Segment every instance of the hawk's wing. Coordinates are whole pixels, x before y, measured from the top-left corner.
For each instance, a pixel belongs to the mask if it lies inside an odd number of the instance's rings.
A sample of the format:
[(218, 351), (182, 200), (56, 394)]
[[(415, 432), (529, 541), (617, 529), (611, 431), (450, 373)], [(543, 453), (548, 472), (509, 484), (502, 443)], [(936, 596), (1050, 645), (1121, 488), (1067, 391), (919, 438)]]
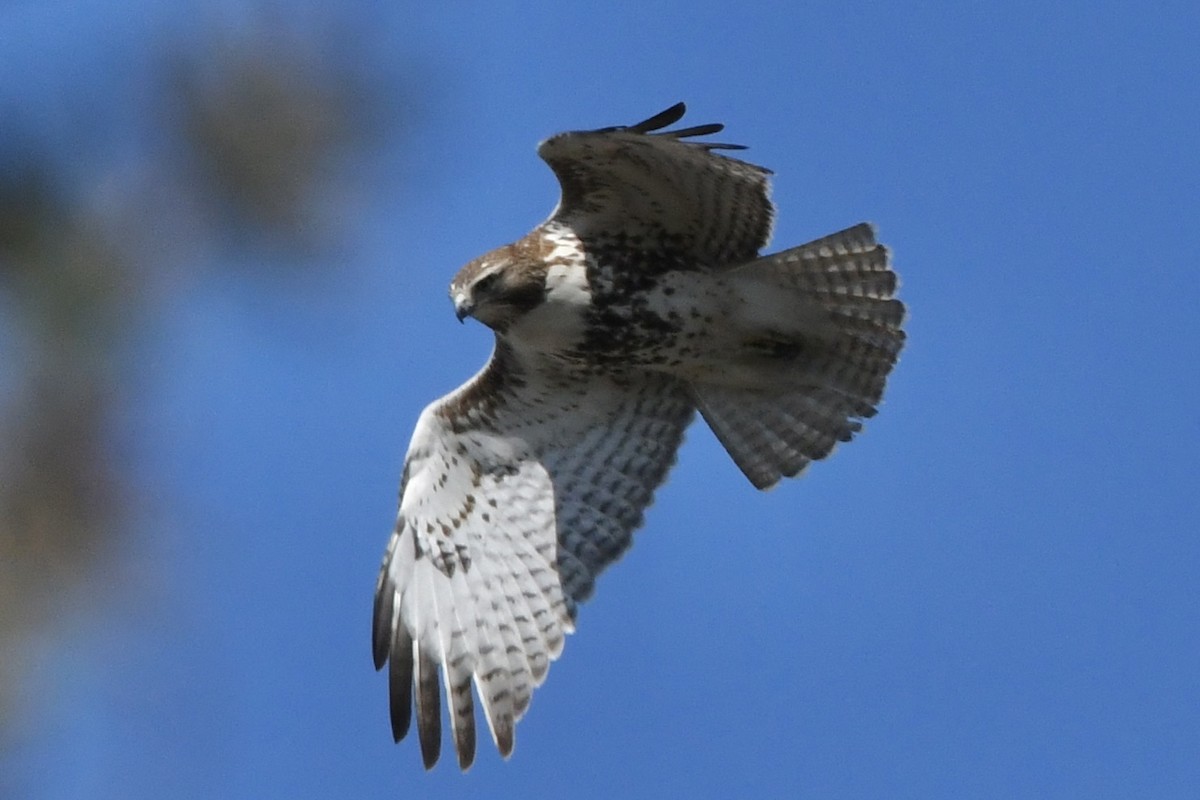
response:
[(685, 139), (715, 133), (724, 127), (716, 123), (673, 131), (658, 131), (680, 120), (686, 107), (681, 103), (636, 125), (559, 134), (539, 144), (538, 153), (551, 167), (561, 183), (562, 197), (550, 220), (570, 227), (586, 243), (597, 241), (652, 253), (666, 249), (697, 267), (723, 266), (752, 259), (769, 239), (773, 215), (768, 183), (769, 169), (713, 153), (717, 149), (741, 149), (735, 145), (689, 141)]
[(375, 601), (373, 648), (377, 669), (389, 662), (392, 727), (397, 741), (407, 733), (414, 694), (422, 754), (427, 768), (438, 760), (441, 733), (438, 667), (442, 669), (459, 763), (466, 770), (475, 755), (475, 733), (471, 683), (474, 679), (493, 738), (505, 757), (512, 751), (514, 726), (572, 629), (576, 605), (592, 592), (594, 578), (627, 548), (656, 487), (664, 480), (694, 409), (682, 383), (642, 373), (626, 381), (608, 376), (585, 377), (521, 364), (501, 342), (490, 362), (474, 380), (429, 407), (421, 414), (406, 461), (398, 523), (383, 560)]

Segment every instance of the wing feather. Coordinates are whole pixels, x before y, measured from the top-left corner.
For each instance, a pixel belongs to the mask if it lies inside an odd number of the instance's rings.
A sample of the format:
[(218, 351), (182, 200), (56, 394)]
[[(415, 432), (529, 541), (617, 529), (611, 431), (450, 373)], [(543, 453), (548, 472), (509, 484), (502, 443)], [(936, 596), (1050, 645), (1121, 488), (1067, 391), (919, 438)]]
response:
[(575, 606), (589, 595), (600, 572), (627, 549), (658, 484), (664, 479), (695, 408), (684, 383), (665, 377), (639, 375), (636, 380), (564, 374), (561, 369), (522, 362), (501, 342), (488, 366), (467, 385), (429, 407), (420, 417), (406, 463), (398, 525), (386, 553), (378, 584), (372, 645), (378, 667), (383, 654), (388, 662), (395, 736), (406, 734), (413, 696), (423, 757), (428, 767), (438, 759), (441, 733), (437, 672), (442, 670), (458, 762), (466, 770), (474, 756), (473, 682), (494, 742), (504, 757), (512, 751), (514, 727), (574, 624)]
[[(372, 628), (372, 643), (375, 668), (379, 670), (387, 663), (390, 649), (395, 646), (394, 626), (396, 621), (395, 614), (397, 589), (388, 572), (381, 570), (377, 581), (374, 602)], [(399, 540), (396, 536), (389, 541), (383, 563), (397, 562), (395, 550)]]
[(490, 572), (488, 579), (494, 591), (493, 607), (497, 615), (499, 632), (509, 677), (507, 689), (510, 695), (508, 702), (514, 722), (527, 707), (532, 689), (532, 681), (528, 658), (524, 651), (522, 623), (516, 618), (527, 613), (522, 599), (516, 590), (507, 559), (494, 547), (489, 549), (489, 555), (485, 563)]
[(433, 595), (436, 599), (438, 618), (451, 620), (448, 637), (446, 625), (438, 625), (442, 635), (442, 674), (446, 689), (452, 735), (460, 768), (467, 769), (473, 762), (476, 746), (475, 718), (471, 684), (477, 665), (483, 637), (476, 620), (471, 613), (473, 592), (467, 584), (465, 570), (456, 570), (447, 583), (440, 580), (432, 569), (426, 569), (427, 578), (433, 585)]
[(746, 261), (754, 257), (769, 239), (774, 211), (769, 198), (769, 169), (716, 154), (713, 149), (738, 149), (737, 145), (683, 140), (722, 131), (721, 124), (700, 125), (675, 131), (659, 131), (682, 118), (686, 107), (681, 103), (636, 125), (557, 134), (539, 145), (538, 152), (557, 175), (563, 193), (550, 221), (570, 228), (586, 243), (615, 241), (625, 248), (668, 244), (674, 256), (696, 268), (715, 267)]
[(440, 703), (437, 673), (437, 664), (427, 653), (421, 652), (417, 657), (414, 678), (419, 742), (424, 766), (430, 770), (440, 757), (441, 737), (441, 720)]
[(406, 736), (411, 723), (413, 688), (413, 640), (403, 626), (393, 632), (393, 647), (386, 657), (389, 668), (390, 719), (394, 741), (398, 742)]
[(474, 681), (490, 732), (502, 756), (507, 757), (511, 752), (513, 719), (511, 686), (518, 677), (512, 674), (503, 631), (505, 625), (511, 626), (511, 613), (508, 609), (507, 602), (498, 586), (493, 585), (489, 573), (494, 567), (488, 554), (485, 550), (468, 569), (460, 570), (471, 586), (471, 601), (478, 633), (476, 640), (476, 667), (474, 671)]
[(523, 538), (510, 536), (495, 537), (489, 552), (508, 603), (518, 641), (519, 655), (524, 661), (524, 669), (528, 676), (528, 685), (517, 684), (514, 696), (514, 713), (518, 719), (527, 707), (533, 688), (541, 683), (549, 663), (551, 648), (538, 624), (539, 615), (548, 617), (550, 606), (544, 594), (532, 576), (520, 553), (527, 545)]
[(550, 662), (560, 656), (566, 634), (573, 632), (573, 623), (564, 598), (564, 584), (556, 569), (555, 552), (543, 553), (524, 537), (510, 537), (510, 564), (514, 558), (521, 564), (511, 572), (521, 587), (522, 595), (529, 607), (532, 622), (542, 643), (541, 652), (529, 651), (535, 683), (540, 686)]
[(862, 427), (857, 417), (873, 415), (875, 409), (867, 407), (864, 414), (857, 401), (835, 391), (814, 387), (790, 394), (752, 392), (737, 388), (707, 385), (697, 388), (696, 395), (700, 410), (710, 427), (742, 471), (758, 489), (765, 489), (774, 485), (783, 477), (793, 477), (803, 471), (811, 461), (823, 459), (830, 454), (839, 442), (849, 441)]
[(826, 457), (841, 442), (848, 441), (862, 428), (861, 420), (875, 414), (889, 375), (906, 340), (901, 326), (905, 313), (904, 305), (893, 297), (898, 284), (887, 249), (877, 243), (873, 226), (863, 223), (802, 245), (737, 266), (730, 274), (747, 273), (765, 281), (783, 296), (794, 296), (824, 311), (833, 334), (828, 341), (813, 342), (803, 364), (812, 384), (785, 392), (695, 384), (693, 388), (699, 409), (731, 456), (756, 487), (765, 488), (802, 471), (811, 461)]
[(893, 360), (902, 348), (905, 338), (900, 326), (905, 316), (905, 305), (893, 297), (898, 287), (898, 277), (892, 269), (889, 250), (876, 242), (874, 227), (868, 223), (861, 223), (850, 228), (740, 266), (741, 270), (772, 278), (783, 289), (798, 290), (815, 299), (832, 314), (835, 322), (855, 338), (870, 342), (886, 350)]
[[(686, 104), (679, 102), (641, 122), (628, 126), (628, 130), (639, 133), (650, 133), (672, 125), (679, 121), (686, 114)], [(609, 130), (619, 130), (622, 128), (610, 128)], [(721, 130), (723, 126), (718, 126), (717, 131)]]

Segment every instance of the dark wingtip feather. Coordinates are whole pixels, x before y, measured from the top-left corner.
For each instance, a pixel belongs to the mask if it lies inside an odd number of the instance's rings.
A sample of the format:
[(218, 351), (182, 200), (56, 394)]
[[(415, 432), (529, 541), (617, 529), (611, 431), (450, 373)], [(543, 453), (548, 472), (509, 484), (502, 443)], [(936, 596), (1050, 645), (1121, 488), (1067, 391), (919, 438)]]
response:
[(390, 582), (381, 574), (374, 601), (372, 632), (372, 645), (374, 665), (377, 671), (382, 669), (387, 661), (392, 642), (392, 628), (394, 608), (394, 590)]
[(475, 726), (472, 724), (467, 726), (462, 730), (457, 731), (456, 742), (456, 753), (460, 769), (465, 772), (472, 766), (476, 752)]
[[(679, 121), (686, 113), (686, 104), (680, 102), (649, 118), (633, 125), (613, 126), (586, 131), (590, 134), (603, 134), (619, 132), (629, 132), (641, 134), (650, 134), (675, 139), (680, 139), (710, 135), (723, 131), (725, 126), (720, 123), (709, 123), (690, 127), (674, 131), (666, 131), (660, 130)], [(745, 150), (747, 146), (735, 144), (716, 142), (688, 142), (707, 150)]]
[(721, 132), (725, 126), (720, 123), (709, 123), (679, 130), (664, 132), (660, 135), (676, 138), (680, 138), (709, 135)]
[(427, 748), (425, 738), (421, 739), (422, 746), (421, 750), (423, 763), (424, 768), (428, 771), (433, 769), (440, 757), (440, 739), (436, 736), (433, 743)]
[(512, 717), (497, 722), (495, 733), (496, 743), (499, 752), (502, 757), (506, 759), (510, 757), (514, 748), (514, 726)]
[(389, 682), (390, 720), (394, 742), (400, 742), (407, 734), (411, 723), (413, 690), (413, 652), (412, 641), (407, 632), (402, 630), (390, 654)]
[(466, 771), (473, 763), (476, 751), (476, 730), (473, 697), (469, 678), (462, 683), (451, 688), (449, 697), (451, 717), (455, 739), (455, 748), (460, 769)]
[(441, 736), (441, 720), (440, 695), (436, 663), (423, 653), (419, 653), (416, 680), (416, 698), (418, 733), (423, 762), (426, 769), (431, 769), (440, 758)]
[[(662, 131), (661, 129), (677, 122), (683, 117), (687, 107), (681, 102), (648, 119), (623, 129), (633, 132), (647, 134), (654, 131), (658, 131), (657, 135), (675, 139), (681, 139), (711, 135), (723, 131), (725, 127), (723, 123), (708, 123), (672, 131)], [(716, 142), (695, 142), (694, 144), (709, 150), (743, 150), (748, 148), (742, 145)]]
[(679, 102), (651, 117), (628, 127), (628, 130), (639, 133), (646, 133), (664, 128), (676, 122), (683, 117), (686, 111), (686, 106), (683, 102)]

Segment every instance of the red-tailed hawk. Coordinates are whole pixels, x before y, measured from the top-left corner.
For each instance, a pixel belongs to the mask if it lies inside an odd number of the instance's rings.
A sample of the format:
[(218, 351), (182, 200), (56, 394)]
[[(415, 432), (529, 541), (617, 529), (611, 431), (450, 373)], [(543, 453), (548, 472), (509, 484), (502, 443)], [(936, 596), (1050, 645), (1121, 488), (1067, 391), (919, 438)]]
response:
[(592, 594), (595, 578), (627, 549), (697, 409), (754, 487), (767, 489), (850, 439), (874, 412), (904, 342), (904, 306), (893, 297), (898, 279), (866, 223), (783, 252), (759, 257), (773, 224), (766, 169), (713, 152), (738, 146), (688, 140), (723, 130), (715, 124), (657, 133), (684, 115), (682, 103), (636, 125), (559, 134), (537, 149), (559, 178), (563, 196), (550, 218), (523, 238), (468, 263), (453, 279), (449, 291), (459, 318), (474, 317), (495, 331), (495, 349), (486, 367), (468, 383), (423, 410), (404, 466), (398, 519), (377, 580), (372, 644), (377, 669), (388, 663), (392, 730), (397, 742), (408, 732), (414, 699), (421, 752), (427, 769), (439, 758), (441, 739), (440, 681), (445, 687), (458, 762), (464, 770), (473, 762), (476, 741), (472, 682), (497, 748), (506, 758), (513, 748), (514, 727), (575, 624), (577, 604)]

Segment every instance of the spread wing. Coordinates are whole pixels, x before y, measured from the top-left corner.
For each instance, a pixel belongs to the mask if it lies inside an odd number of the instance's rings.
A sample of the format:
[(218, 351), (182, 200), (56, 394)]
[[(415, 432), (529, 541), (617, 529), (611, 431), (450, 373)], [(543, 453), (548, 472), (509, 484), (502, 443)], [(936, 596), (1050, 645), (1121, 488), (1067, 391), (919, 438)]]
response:
[(557, 175), (563, 194), (549, 222), (568, 226), (586, 243), (593, 240), (652, 251), (665, 247), (698, 267), (713, 267), (739, 263), (753, 258), (769, 239), (773, 215), (768, 180), (770, 170), (713, 152), (720, 149), (741, 149), (736, 145), (686, 140), (722, 131), (722, 124), (703, 125), (674, 131), (659, 130), (677, 122), (686, 111), (683, 102), (637, 125), (559, 134), (541, 143), (537, 151)]
[(590, 595), (595, 577), (628, 547), (657, 486), (665, 479), (694, 409), (684, 386), (671, 378), (639, 374), (631, 377), (581, 376), (522, 363), (500, 342), (488, 365), (468, 384), (427, 408), (420, 417), (406, 461), (398, 522), (383, 561), (376, 592), (372, 645), (377, 669), (388, 662), (392, 727), (397, 741), (408, 732), (414, 698), (422, 754), (427, 769), (439, 758), (441, 732), (438, 672), (441, 668), (460, 767), (467, 769), (475, 754), (475, 730), (471, 682), (475, 684), (493, 739), (504, 757), (513, 750), (513, 729), (574, 625), (576, 605)]

